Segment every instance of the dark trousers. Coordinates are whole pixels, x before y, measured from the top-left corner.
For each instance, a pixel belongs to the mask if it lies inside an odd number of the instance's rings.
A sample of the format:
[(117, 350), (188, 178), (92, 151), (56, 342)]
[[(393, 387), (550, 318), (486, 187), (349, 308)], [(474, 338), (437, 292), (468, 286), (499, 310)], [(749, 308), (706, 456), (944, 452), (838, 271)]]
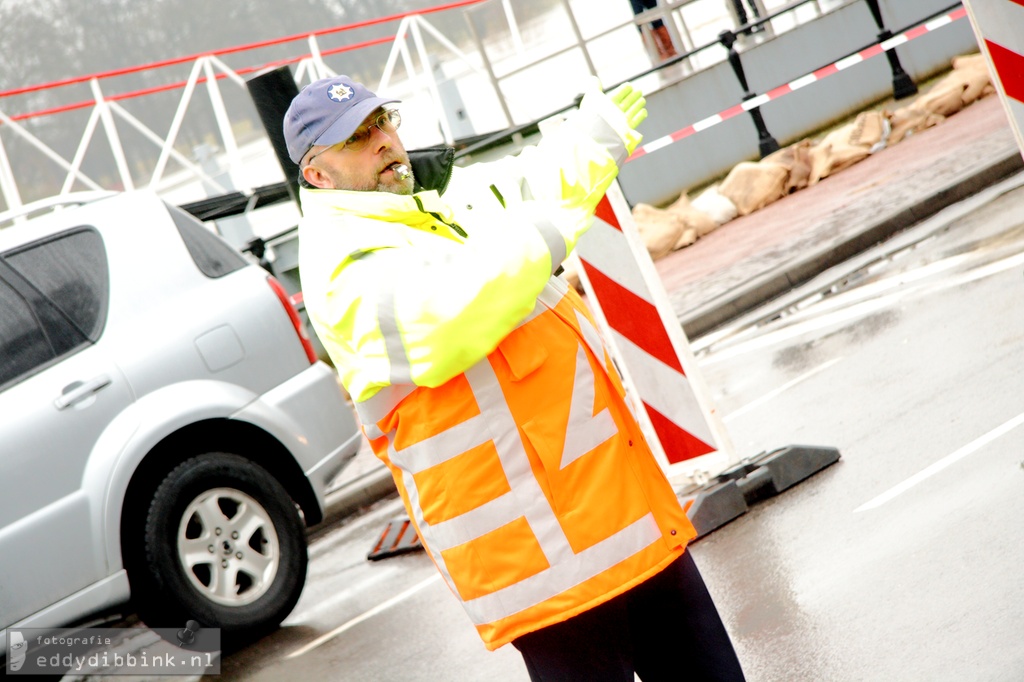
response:
[(744, 676), (730, 639), (690, 553), (686, 552), (662, 572), (612, 600), (561, 623), (527, 634), (512, 642), (521, 653), (533, 682), (585, 681), (590, 682), (634, 682), (634, 672), (643, 682), (678, 681), (743, 681)]

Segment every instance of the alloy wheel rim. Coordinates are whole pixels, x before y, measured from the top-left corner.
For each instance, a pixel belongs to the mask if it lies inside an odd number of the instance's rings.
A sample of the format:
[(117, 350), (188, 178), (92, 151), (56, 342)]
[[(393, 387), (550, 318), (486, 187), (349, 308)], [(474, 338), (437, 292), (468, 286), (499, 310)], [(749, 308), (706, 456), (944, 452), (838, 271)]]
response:
[(270, 515), (263, 506), (252, 497), (237, 489), (221, 487), (204, 491), (188, 505), (180, 520), (177, 535), (177, 554), (190, 584), (206, 598), (220, 605), (237, 607), (251, 604), (265, 594), (272, 584), (280, 565), (280, 543)]

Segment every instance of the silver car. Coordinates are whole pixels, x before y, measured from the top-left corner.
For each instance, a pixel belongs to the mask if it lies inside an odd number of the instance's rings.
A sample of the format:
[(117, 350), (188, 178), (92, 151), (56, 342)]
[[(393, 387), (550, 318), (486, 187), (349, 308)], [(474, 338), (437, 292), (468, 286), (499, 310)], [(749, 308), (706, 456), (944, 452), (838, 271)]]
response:
[(327, 486), (357, 451), (361, 437), (333, 370), (317, 359), (300, 320), (280, 284), (191, 216), (147, 192), (129, 192), (86, 201), (0, 228), (0, 652), (6, 651), (6, 627), (61, 627), (130, 600), (143, 621), (153, 627), (182, 627), (189, 619), (243, 638), (277, 626), (293, 608), (304, 585), (307, 565), (306, 528), (322, 520)]

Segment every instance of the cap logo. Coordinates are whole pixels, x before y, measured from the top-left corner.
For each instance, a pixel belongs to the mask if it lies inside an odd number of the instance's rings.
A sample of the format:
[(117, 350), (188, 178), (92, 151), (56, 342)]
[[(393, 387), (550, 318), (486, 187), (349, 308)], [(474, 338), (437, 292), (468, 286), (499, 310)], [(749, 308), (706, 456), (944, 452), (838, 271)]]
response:
[(330, 86), (327, 92), (328, 96), (331, 100), (339, 103), (349, 99), (353, 96), (355, 90), (341, 83)]

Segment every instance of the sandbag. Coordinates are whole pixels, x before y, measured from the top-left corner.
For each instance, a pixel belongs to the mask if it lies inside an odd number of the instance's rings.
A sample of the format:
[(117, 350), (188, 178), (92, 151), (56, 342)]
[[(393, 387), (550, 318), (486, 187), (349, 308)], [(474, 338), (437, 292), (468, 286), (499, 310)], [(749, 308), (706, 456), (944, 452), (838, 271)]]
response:
[(929, 113), (947, 117), (959, 112), (964, 106), (963, 97), (965, 86), (957, 81), (943, 80), (938, 83), (927, 92), (919, 96), (912, 105), (916, 109)]
[(946, 118), (940, 115), (921, 110), (913, 106), (907, 106), (899, 109), (890, 115), (891, 130), (889, 144), (895, 144), (916, 132), (919, 132), (943, 122)]
[(953, 58), (952, 63), (954, 70), (952, 75), (964, 86), (961, 96), (962, 102), (966, 106), (983, 97), (994, 94), (995, 90), (991, 80), (991, 74), (984, 56), (979, 53), (964, 55)]
[(987, 63), (980, 53), (957, 56), (952, 61), (952, 70), (930, 88), (927, 92), (920, 95), (911, 106), (917, 110), (946, 117), (956, 113), (982, 96), (994, 92)]
[(738, 216), (744, 216), (772, 203), (784, 196), (789, 173), (785, 166), (774, 163), (739, 162), (729, 173), (717, 189), (719, 193), (730, 200), (736, 207)]
[(719, 226), (733, 220), (737, 215), (737, 208), (731, 200), (721, 195), (717, 184), (708, 187), (690, 202), (693, 208), (708, 216)]
[(784, 192), (788, 194), (804, 188), (808, 185), (811, 169), (811, 161), (810, 157), (811, 141), (805, 139), (776, 151), (762, 159), (762, 163), (766, 162), (779, 164), (787, 168), (789, 174), (784, 187)]
[(877, 111), (866, 111), (859, 114), (854, 121), (831, 132), (810, 150), (811, 170), (808, 184), (813, 185), (832, 174), (855, 164), (873, 152), (888, 144), (891, 139), (891, 125), (885, 113)]
[[(693, 241), (708, 234), (718, 227), (718, 223), (706, 213), (695, 208), (686, 194), (683, 193), (665, 209), (681, 217), (686, 228), (684, 232), (693, 231)], [(677, 242), (675, 249), (681, 248), (692, 243), (687, 236), (686, 243)]]
[(641, 238), (652, 259), (656, 260), (671, 252), (682, 235), (686, 228), (681, 217), (666, 210), (643, 203), (639, 203), (632, 209), (632, 214)]

